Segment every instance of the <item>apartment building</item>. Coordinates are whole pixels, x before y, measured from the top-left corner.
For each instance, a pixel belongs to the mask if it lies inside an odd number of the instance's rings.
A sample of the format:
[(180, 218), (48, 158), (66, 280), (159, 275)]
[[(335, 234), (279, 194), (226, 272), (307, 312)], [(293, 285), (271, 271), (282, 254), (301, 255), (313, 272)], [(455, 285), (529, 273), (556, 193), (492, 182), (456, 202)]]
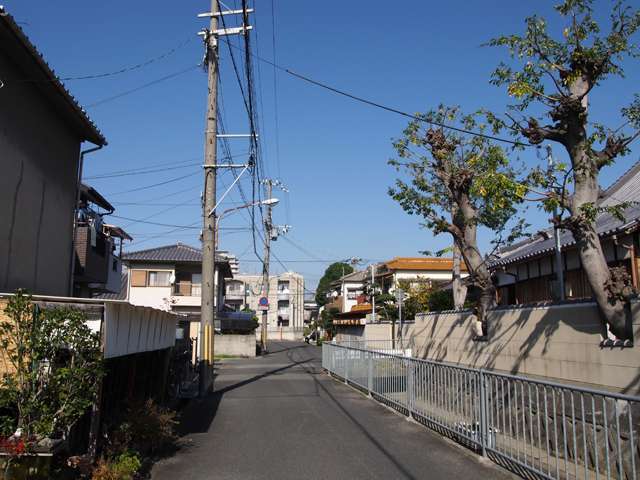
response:
[[(305, 310), (304, 305), (304, 277), (296, 272), (287, 272), (279, 275), (270, 277), (269, 294), (268, 329), (269, 338), (278, 339), (300, 339), (302, 335), (302, 329), (304, 325)], [(258, 311), (258, 301), (263, 293), (263, 280), (261, 275), (236, 274), (232, 279), (227, 279), (225, 295), (225, 306), (236, 311), (240, 311), (246, 308)], [(259, 322), (263, 317), (258, 313)]]

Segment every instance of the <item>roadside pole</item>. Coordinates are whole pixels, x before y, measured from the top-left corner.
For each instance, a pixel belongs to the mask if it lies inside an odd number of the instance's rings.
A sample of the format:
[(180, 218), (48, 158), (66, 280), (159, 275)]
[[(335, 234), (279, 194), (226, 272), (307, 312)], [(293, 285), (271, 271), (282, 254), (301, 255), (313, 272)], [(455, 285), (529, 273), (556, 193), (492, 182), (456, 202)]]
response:
[[(209, 28), (198, 32), (203, 39), (205, 50), (204, 63), (207, 67), (208, 81), (207, 111), (205, 133), (204, 184), (204, 196), (202, 204), (203, 225), (202, 234), (202, 275), (201, 298), (201, 315), (199, 337), (199, 393), (201, 397), (212, 388), (214, 348), (214, 324), (217, 294), (215, 268), (215, 256), (217, 237), (217, 229), (216, 208), (229, 191), (231, 187), (217, 200), (216, 185), (218, 168), (243, 168), (242, 173), (252, 166), (252, 158), (247, 165), (217, 164), (217, 138), (221, 137), (217, 133), (217, 100), (218, 78), (218, 36), (245, 34), (253, 27), (244, 23), (239, 27), (218, 29), (218, 20), (221, 15), (238, 15), (242, 13), (244, 20), (253, 9), (218, 11), (219, 0), (211, 0), (211, 8), (209, 12), (198, 14), (199, 18), (209, 18)], [(235, 137), (245, 137), (248, 135), (223, 135)]]
[[(564, 271), (562, 258), (560, 234), (561, 232), (558, 223), (559, 219), (559, 211), (556, 205), (553, 212), (554, 227), (554, 242), (555, 264), (558, 300), (562, 301), (565, 300), (564, 275)], [(554, 160), (551, 147), (547, 144), (547, 153), (548, 167), (551, 176), (553, 174)]]
[[(272, 209), (271, 205), (267, 205), (266, 213), (264, 221), (265, 233), (263, 264), (263, 296), (269, 299), (269, 281), (270, 248), (272, 233)], [(261, 339), (261, 353), (263, 354), (267, 352), (267, 333), (268, 311), (270, 307), (269, 305), (268, 308), (262, 312)], [(267, 198), (272, 198), (272, 181), (268, 178), (265, 182), (267, 190)]]
[(215, 269), (215, 255), (216, 221), (214, 209), (216, 204), (217, 130), (217, 97), (218, 75), (218, 54), (216, 33), (218, 24), (218, 0), (211, 0), (211, 6), (209, 30), (204, 32), (205, 54), (208, 73), (208, 89), (205, 140), (203, 219), (201, 310), (200, 335), (200, 362), (199, 393), (201, 397), (212, 387), (212, 375), (214, 344), (213, 334), (214, 330)]

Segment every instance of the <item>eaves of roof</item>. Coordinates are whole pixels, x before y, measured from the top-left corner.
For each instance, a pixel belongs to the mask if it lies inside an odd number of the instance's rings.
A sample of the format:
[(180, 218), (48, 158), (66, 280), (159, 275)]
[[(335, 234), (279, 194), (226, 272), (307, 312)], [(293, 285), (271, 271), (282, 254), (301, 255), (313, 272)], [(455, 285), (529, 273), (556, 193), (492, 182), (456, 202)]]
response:
[[(106, 139), (82, 107), (66, 88), (60, 79), (51, 68), (40, 53), (13, 18), (0, 5), (0, 43), (4, 52), (23, 69), (30, 82), (37, 88), (41, 90), (45, 97), (53, 103), (57, 112), (65, 114), (70, 123), (79, 134), (82, 139), (101, 146), (108, 144)], [(11, 79), (3, 78), (5, 90), (11, 88)], [(16, 81), (23, 81), (21, 78)]]
[[(497, 258), (488, 263), (489, 268), (494, 268), (500, 266), (504, 266), (524, 260), (532, 259), (536, 257), (543, 256), (554, 251), (555, 247), (554, 239), (552, 234), (547, 238), (537, 237), (521, 242), (513, 246), (506, 251), (498, 252)], [(607, 237), (622, 232), (633, 229), (637, 229), (640, 225), (640, 205), (633, 205), (625, 210), (625, 220), (621, 221), (608, 212), (603, 213), (599, 215), (596, 221), (596, 231), (600, 237)], [(576, 243), (570, 231), (563, 230), (560, 237), (561, 248), (565, 249), (572, 246)]]

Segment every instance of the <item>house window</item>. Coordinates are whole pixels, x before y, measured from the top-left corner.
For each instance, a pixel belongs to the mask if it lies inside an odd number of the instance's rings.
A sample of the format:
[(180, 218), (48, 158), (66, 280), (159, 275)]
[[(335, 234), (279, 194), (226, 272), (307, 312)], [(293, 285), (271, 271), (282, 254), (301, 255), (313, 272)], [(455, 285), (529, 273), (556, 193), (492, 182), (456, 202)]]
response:
[(167, 271), (148, 271), (148, 286), (155, 287), (166, 287), (170, 286), (170, 282), (171, 272)]
[(145, 287), (146, 285), (147, 272), (144, 270), (132, 270), (131, 273), (131, 286), (134, 287)]

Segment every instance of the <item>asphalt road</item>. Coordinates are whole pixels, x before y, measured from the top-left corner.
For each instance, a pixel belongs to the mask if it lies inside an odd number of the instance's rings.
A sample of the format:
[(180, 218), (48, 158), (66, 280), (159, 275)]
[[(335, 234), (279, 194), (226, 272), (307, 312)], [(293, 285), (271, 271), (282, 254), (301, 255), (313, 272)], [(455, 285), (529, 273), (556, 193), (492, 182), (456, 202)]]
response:
[(321, 369), (321, 348), (293, 342), (272, 342), (269, 355), (253, 359), (228, 360), (221, 363), (216, 380), (215, 393), (205, 400), (194, 401), (185, 411), (183, 417), (183, 446), (179, 452), (155, 465), (151, 477), (156, 480), (263, 479), (439, 479), (465, 478), (509, 479), (514, 477), (471, 452), (444, 439), (424, 427), (409, 421), (323, 373)]

